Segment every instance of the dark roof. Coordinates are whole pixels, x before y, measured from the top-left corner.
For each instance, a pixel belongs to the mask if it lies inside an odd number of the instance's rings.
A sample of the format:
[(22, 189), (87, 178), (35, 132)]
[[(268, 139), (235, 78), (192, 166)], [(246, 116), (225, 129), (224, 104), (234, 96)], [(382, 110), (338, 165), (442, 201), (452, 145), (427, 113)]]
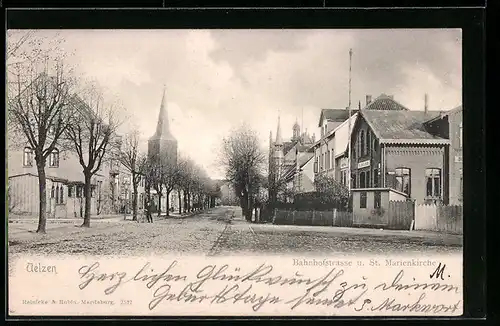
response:
[[(346, 120), (349, 116), (349, 110), (346, 108), (342, 109), (322, 109), (318, 125), (320, 128), (324, 119), (325, 119), (329, 121), (342, 122)], [(351, 115), (353, 115), (356, 111), (357, 113), (357, 109), (351, 109)]]
[(422, 111), (390, 110), (362, 110), (361, 114), (381, 143), (447, 143), (448, 140), (431, 134), (425, 130), (424, 123), (429, 120), (439, 115), (441, 111), (430, 111), (426, 113)]
[(458, 111), (461, 111), (462, 109), (462, 105), (459, 106), (453, 109), (446, 111), (441, 111), (440, 114), (432, 118), (425, 122), (426, 123), (430, 123), (448, 116), (449, 115)]
[(403, 110), (408, 111), (408, 108), (407, 108), (393, 99), (394, 98), (387, 96), (389, 95), (382, 94), (366, 106), (365, 106), (364, 110)]

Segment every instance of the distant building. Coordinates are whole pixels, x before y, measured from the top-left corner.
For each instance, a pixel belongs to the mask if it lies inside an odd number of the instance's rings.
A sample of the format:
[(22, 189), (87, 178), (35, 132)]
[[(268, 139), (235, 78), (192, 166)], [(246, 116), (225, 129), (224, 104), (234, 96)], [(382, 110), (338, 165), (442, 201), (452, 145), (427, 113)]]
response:
[(219, 182), (220, 186), (220, 201), (221, 205), (226, 206), (239, 206), (240, 204), (239, 199), (237, 196), (234, 188), (229, 181), (226, 180), (222, 180)]
[(276, 182), (283, 183), (290, 192), (302, 191), (309, 191), (311, 182), (313, 182), (307, 174), (311, 165), (306, 165), (310, 160), (312, 156), (308, 151), (314, 142), (315, 135), (310, 136), (307, 131), (301, 133), (300, 126), (296, 120), (292, 128), (292, 136), (289, 141), (283, 141), (281, 130), (280, 119), (278, 116), (278, 121), (276, 137), (274, 141), (270, 132), (269, 147), (269, 173), (270, 177), (275, 178)]

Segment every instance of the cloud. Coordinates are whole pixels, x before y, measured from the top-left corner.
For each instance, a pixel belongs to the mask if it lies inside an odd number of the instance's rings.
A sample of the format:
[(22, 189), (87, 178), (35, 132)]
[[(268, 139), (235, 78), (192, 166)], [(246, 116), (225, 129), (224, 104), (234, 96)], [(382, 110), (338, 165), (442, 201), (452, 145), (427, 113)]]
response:
[[(104, 86), (111, 89), (133, 116), (129, 122), (137, 126), (147, 140), (155, 130), (164, 84), (167, 89), (167, 100), (172, 129), (183, 155), (188, 155), (215, 177), (223, 176), (215, 164), (221, 139), (231, 128), (242, 123), (248, 123), (257, 131), (263, 145), (267, 147), (270, 130), (275, 136), (278, 113), (281, 117), (283, 138), (291, 137), (293, 124), (296, 120), (311, 133), (319, 133), (317, 125), (321, 108), (345, 108), (348, 104), (349, 60), (348, 50), (353, 48), (352, 73), (352, 102), (354, 106), (369, 93), (375, 97), (382, 93), (391, 94), (404, 105), (415, 110), (423, 109), (424, 92), (429, 94), (431, 109), (451, 108), (461, 102), (462, 85), (461, 30), (455, 30), (84, 30), (62, 30), (57, 32), (64, 40), (65, 51), (74, 52), (73, 63), (81, 74), (95, 78)], [(50, 38), (57, 34), (51, 31), (38, 31)]]

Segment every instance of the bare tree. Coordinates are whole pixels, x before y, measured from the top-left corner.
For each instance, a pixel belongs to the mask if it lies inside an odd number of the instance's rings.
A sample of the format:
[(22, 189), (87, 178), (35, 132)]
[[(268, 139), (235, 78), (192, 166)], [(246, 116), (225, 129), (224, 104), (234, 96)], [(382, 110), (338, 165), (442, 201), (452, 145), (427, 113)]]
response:
[(35, 32), (32, 30), (24, 31), (26, 30), (7, 30), (7, 40), (6, 59), (8, 60), (12, 57), (18, 55), (21, 49), (29, 40), (34, 38)]
[(79, 159), (79, 162), (83, 169), (85, 183), (84, 187), (85, 205), (85, 209), (83, 227), (90, 227), (92, 188), (91, 181), (93, 176), (100, 170), (103, 163), (106, 159), (117, 155), (116, 149), (120, 148), (121, 141), (116, 132), (119, 125), (118, 108), (114, 105), (105, 102), (103, 94), (95, 83), (84, 88), (78, 96), (74, 96), (72, 104), (75, 112), (73, 121), (69, 125), (65, 133), (67, 137), (73, 145)]
[(119, 155), (119, 161), (131, 175), (131, 181), (133, 189), (133, 221), (137, 221), (138, 203), (138, 190), (139, 182), (146, 172), (146, 166), (147, 156), (139, 151), (140, 141), (139, 132), (135, 130), (125, 136)]
[[(36, 56), (26, 55), (23, 63), (16, 64), (14, 69), (10, 70), (8, 76), (8, 132), (11, 133), (9, 141), (16, 139), (20, 141), (14, 147), (25, 143), (29, 155), (34, 154), (38, 176), (39, 190), (39, 220), (37, 232), (46, 233), (46, 222), (47, 202), (45, 166), (49, 156), (57, 150), (61, 150), (64, 146), (62, 137), (72, 120), (73, 112), (69, 104), (75, 83), (71, 69), (64, 69), (63, 58), (55, 53), (40, 53)], [(59, 160), (57, 155), (54, 159)]]
[(265, 156), (260, 146), (260, 142), (255, 131), (251, 130), (247, 125), (243, 125), (232, 131), (230, 135), (223, 139), (221, 154), (219, 159), (220, 165), (225, 169), (226, 178), (233, 186), (237, 195), (240, 199), (240, 204), (243, 213), (247, 220), (251, 220), (254, 197), (257, 193), (261, 182), (260, 174), (265, 160)]

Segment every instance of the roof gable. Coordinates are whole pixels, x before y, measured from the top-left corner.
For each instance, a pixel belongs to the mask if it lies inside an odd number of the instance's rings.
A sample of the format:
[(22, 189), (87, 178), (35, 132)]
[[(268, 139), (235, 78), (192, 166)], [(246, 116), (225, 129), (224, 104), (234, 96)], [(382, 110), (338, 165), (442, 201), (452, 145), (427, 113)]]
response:
[(381, 94), (381, 95), (367, 105), (365, 106), (364, 110), (388, 110), (392, 111), (399, 110), (409, 111), (408, 108), (407, 108), (392, 98), (385, 94)]
[[(398, 143), (447, 143), (449, 140), (430, 134), (425, 128), (424, 123), (435, 116), (439, 115), (440, 111), (430, 111), (426, 113), (422, 111), (390, 110), (362, 110), (360, 116), (368, 125), (380, 142), (385, 143), (397, 142)], [(355, 128), (359, 127), (360, 120), (355, 123)]]

